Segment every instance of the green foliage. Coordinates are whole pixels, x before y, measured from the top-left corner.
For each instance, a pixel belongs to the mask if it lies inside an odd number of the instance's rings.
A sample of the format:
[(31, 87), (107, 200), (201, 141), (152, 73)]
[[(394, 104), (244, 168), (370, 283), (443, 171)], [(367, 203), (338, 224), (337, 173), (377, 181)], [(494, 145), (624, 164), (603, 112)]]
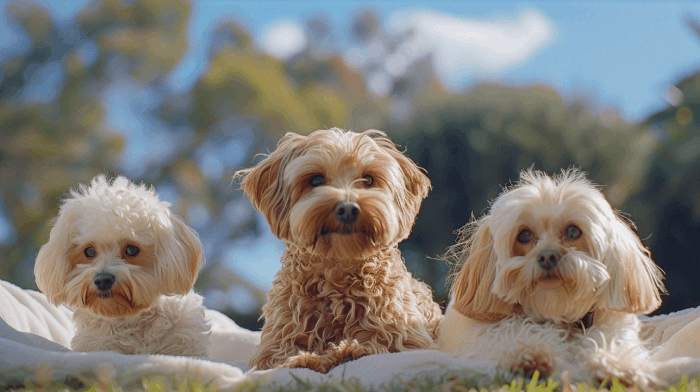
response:
[(671, 104), (666, 108), (650, 116), (645, 123), (652, 131), (657, 144), (648, 161), (648, 167), (643, 176), (639, 177), (640, 189), (628, 204), (630, 211), (636, 215), (640, 234), (644, 237), (649, 237), (647, 244), (651, 248), (655, 260), (666, 272), (666, 286), (670, 294), (658, 312), (666, 313), (700, 305), (700, 289), (696, 284), (695, 278), (700, 272), (700, 244), (697, 239), (700, 234), (700, 118), (700, 73), (694, 73), (666, 91)]
[[(3, 131), (3, 141), (0, 145), (0, 206), (13, 224), (15, 235), (0, 245), (0, 279), (11, 281), (23, 287), (36, 288), (32, 271), (35, 257), (41, 245), (47, 241), (52, 218), (56, 216), (60, 200), (77, 184), (87, 182), (98, 173), (125, 173), (135, 181), (145, 181), (156, 186), (174, 189), (174, 211), (190, 220), (196, 218), (189, 211), (206, 211), (209, 225), (197, 228), (204, 241), (221, 242), (249, 232), (256, 224), (250, 205), (229, 205), (243, 198), (231, 185), (230, 179), (236, 167), (228, 163), (220, 174), (208, 177), (201, 164), (214, 144), (243, 138), (244, 146), (236, 159), (247, 164), (255, 141), (254, 133), (221, 131), (223, 121), (231, 118), (217, 117), (203, 123), (192, 117), (192, 101), (217, 102), (218, 91), (197, 88), (182, 94), (172, 92), (165, 83), (166, 77), (180, 61), (187, 47), (186, 33), (191, 5), (185, 0), (140, 0), (127, 2), (116, 0), (95, 0), (86, 4), (72, 22), (58, 27), (47, 10), (40, 3), (10, 2), (7, 10), (19, 29), (30, 38), (31, 47), (18, 55), (2, 60), (0, 86), (0, 127)], [(123, 109), (105, 96), (125, 88), (128, 94), (146, 93), (155, 98), (144, 111), (134, 107)], [(170, 150), (159, 145), (137, 163), (131, 165), (132, 175), (125, 163), (131, 148), (141, 143), (156, 144), (161, 140), (173, 140)], [(121, 117), (133, 116), (136, 123), (143, 124), (143, 130), (119, 129), (121, 125), (108, 121), (107, 112), (122, 110)], [(219, 277), (220, 285), (247, 284), (232, 272)], [(218, 265), (223, 247), (215, 247), (213, 252), (207, 252), (209, 268)], [(48, 71), (59, 81), (52, 91), (41, 83)], [(260, 307), (265, 296), (259, 288), (248, 285)], [(229, 116), (248, 112), (242, 107), (232, 106), (225, 111)], [(226, 222), (226, 210), (237, 216), (236, 226)], [(200, 280), (202, 288), (210, 286)], [(160, 138), (152, 139), (156, 132)]]

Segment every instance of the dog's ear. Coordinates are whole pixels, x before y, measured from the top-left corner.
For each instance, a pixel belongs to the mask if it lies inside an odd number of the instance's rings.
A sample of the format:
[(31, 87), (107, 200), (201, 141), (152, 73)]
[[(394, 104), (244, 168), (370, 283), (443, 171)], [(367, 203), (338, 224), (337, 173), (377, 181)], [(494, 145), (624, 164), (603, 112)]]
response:
[(512, 314), (513, 306), (508, 304), (496, 296), (491, 290), (496, 277), (496, 265), (497, 257), (493, 249), (494, 242), (487, 223), (489, 217), (485, 217), (480, 220), (471, 222), (462, 229), (462, 239), (447, 252), (457, 258), (467, 257), (456, 276), (451, 289), (452, 306), (456, 310), (467, 317), (487, 321), (498, 321)]
[(155, 272), (159, 282), (164, 286), (163, 291), (168, 294), (178, 294), (185, 295), (192, 289), (201, 268), (204, 264), (205, 257), (202, 245), (197, 233), (189, 227), (177, 216), (171, 213), (169, 223), (163, 221), (157, 231)]
[(404, 175), (405, 183), (408, 193), (414, 197), (418, 202), (416, 206), (417, 210), (420, 206), (420, 202), (426, 198), (431, 188), (431, 182), (426, 174), (424, 169), (420, 168), (417, 164), (397, 149), (393, 149), (392, 153), (399, 164)]
[(626, 222), (618, 216), (611, 224), (609, 249), (604, 256), (604, 262), (611, 277), (610, 281), (601, 294), (601, 305), (610, 309), (635, 314), (647, 314), (657, 309), (661, 304), (660, 293), (666, 292), (662, 281), (663, 277), (663, 272), (651, 259), (649, 250), (642, 244), (638, 236), (630, 228), (631, 222)]
[(288, 203), (285, 199), (284, 168), (297, 154), (298, 147), (306, 141), (308, 137), (289, 132), (279, 142), (275, 151), (270, 154), (255, 166), (250, 168), (237, 171), (232, 178), (241, 182), (241, 188), (256, 209), (262, 212), (269, 224), (273, 233), (279, 238), (287, 238), (289, 231), (289, 225), (288, 220), (282, 218), (287, 216)]
[(35, 278), (38, 288), (46, 295), (49, 302), (55, 305), (61, 305), (66, 299), (65, 289), (66, 283), (66, 278), (71, 269), (68, 253), (71, 247), (70, 238), (71, 225), (75, 221), (73, 211), (79, 207), (73, 200), (69, 200), (60, 207), (59, 213), (50, 232), (49, 241), (41, 247), (35, 262), (34, 271)]
[(414, 197), (420, 202), (426, 197), (431, 188), (431, 183), (424, 169), (420, 168), (415, 162), (408, 157), (388, 138), (384, 132), (376, 130), (369, 130), (366, 132), (377, 135), (374, 139), (376, 143), (392, 156), (398, 163), (402, 171), (405, 182), (406, 189), (409, 194)]
[(427, 196), (431, 188), (431, 183), (424, 170), (402, 152), (383, 132), (375, 130), (366, 131), (375, 135), (374, 141), (396, 160), (401, 170), (404, 183), (404, 188), (395, 193), (396, 203), (404, 208), (402, 216), (399, 216), (404, 235), (402, 239), (408, 236), (414, 223), (422, 202)]

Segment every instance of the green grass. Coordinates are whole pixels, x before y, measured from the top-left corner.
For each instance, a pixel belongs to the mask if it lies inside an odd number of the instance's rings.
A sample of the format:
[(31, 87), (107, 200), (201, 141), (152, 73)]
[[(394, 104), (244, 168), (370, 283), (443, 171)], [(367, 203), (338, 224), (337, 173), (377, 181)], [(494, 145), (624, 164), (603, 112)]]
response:
[[(524, 378), (520, 375), (509, 373), (502, 373), (493, 378), (456, 372), (446, 372), (442, 374), (425, 374), (406, 380), (396, 376), (391, 382), (369, 389), (362, 386), (358, 378), (329, 378), (321, 382), (314, 382), (295, 377), (290, 383), (266, 383), (248, 382), (234, 389), (227, 389), (220, 392), (298, 392), (304, 391), (323, 392), (537, 392), (625, 392), (629, 390), (616, 380), (605, 381), (600, 385), (578, 384), (563, 388), (561, 382), (551, 379), (539, 380), (537, 373), (531, 378)], [(101, 382), (94, 380), (72, 378), (59, 382), (49, 382), (42, 384), (28, 381), (20, 385), (0, 387), (6, 391), (26, 391), (47, 392), (52, 391), (129, 392), (164, 392), (168, 391), (187, 392), (219, 392), (217, 385), (207, 384), (182, 376), (173, 375), (142, 379), (140, 385), (124, 388), (114, 382)], [(696, 378), (690, 380), (686, 377), (680, 382), (664, 391), (669, 392), (699, 392), (699, 384)]]

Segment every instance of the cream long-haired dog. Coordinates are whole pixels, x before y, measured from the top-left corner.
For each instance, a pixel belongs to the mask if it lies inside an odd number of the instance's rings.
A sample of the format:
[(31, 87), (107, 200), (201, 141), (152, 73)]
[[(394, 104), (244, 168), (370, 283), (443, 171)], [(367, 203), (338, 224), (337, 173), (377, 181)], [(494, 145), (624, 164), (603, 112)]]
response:
[(414, 349), (436, 348), (433, 341), (441, 313), (429, 287), (413, 278), (405, 266), (397, 244), (409, 235), (422, 202), (431, 187), (428, 178), (416, 164), (400, 152), (384, 133), (374, 130), (358, 133), (334, 128), (312, 132), (308, 137), (288, 132), (280, 141), (277, 149), (256, 166), (236, 173), (244, 192), (265, 216), (274, 234), (286, 242), (281, 269), (276, 276), (262, 315), (264, 319), (261, 341), (250, 361), (251, 366), (261, 370), (276, 367), (305, 367), (325, 373), (338, 364), (367, 355)]
[(467, 224), (461, 231), (459, 242), (448, 251), (448, 257), (460, 263), (451, 290), (451, 299), (439, 331), (437, 342), (441, 349), (459, 357), (495, 360), (506, 368), (521, 369), (528, 375), (538, 370), (544, 377), (568, 370), (574, 379), (589, 381), (617, 378), (625, 384), (646, 388), (657, 382), (647, 362), (648, 353), (639, 337), (640, 323), (637, 316), (657, 309), (661, 302), (660, 293), (664, 291), (661, 270), (650, 260), (650, 254), (630, 227), (632, 223), (614, 211), (599, 189), (586, 179), (582, 172), (572, 169), (552, 178), (544, 173), (530, 170), (522, 173), (519, 183), (505, 190), (493, 203), (488, 214)]
[(73, 309), (76, 332), (71, 344), (74, 351), (114, 351), (125, 354), (163, 354), (205, 357), (208, 351), (210, 328), (204, 318), (205, 314), (201, 296), (191, 290), (204, 260), (203, 250), (197, 234), (169, 210), (169, 203), (160, 201), (154, 190), (143, 185), (138, 186), (119, 176), (110, 183), (102, 174), (94, 178), (88, 186), (80, 185), (62, 204), (50, 234), (50, 240), (40, 249), (35, 266), (35, 276), (39, 289), (46, 294), (50, 302), (56, 305), (65, 304)]

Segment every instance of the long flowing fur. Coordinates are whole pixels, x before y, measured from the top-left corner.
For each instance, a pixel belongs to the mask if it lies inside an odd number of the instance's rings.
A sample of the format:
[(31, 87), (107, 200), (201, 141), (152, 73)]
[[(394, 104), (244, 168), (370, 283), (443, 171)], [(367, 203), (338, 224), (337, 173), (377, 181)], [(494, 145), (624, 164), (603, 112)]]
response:
[[(282, 258), (282, 267), (275, 279), (262, 315), (265, 321), (261, 342), (250, 361), (251, 368), (267, 369), (279, 366), (305, 367), (324, 372), (348, 360), (371, 354), (436, 347), (433, 343), (441, 313), (428, 286), (414, 279), (406, 269), (396, 245), (409, 235), (419, 208), (430, 187), (429, 180), (418, 166), (400, 152), (384, 133), (372, 130), (361, 133), (333, 129), (313, 132), (308, 137), (289, 133), (279, 142), (278, 148), (256, 166), (235, 173), (250, 200), (265, 216), (275, 234), (288, 244)], [(357, 221), (345, 223), (337, 218), (334, 209), (341, 202), (355, 203), (359, 212)], [(310, 178), (323, 176), (324, 185), (310, 186)]]
[[(497, 360), (507, 368), (523, 369), (527, 374), (539, 369), (545, 376), (568, 369), (576, 379), (587, 381), (616, 377), (626, 384), (646, 388), (659, 383), (647, 361), (649, 355), (639, 337), (640, 324), (637, 315), (654, 311), (660, 304), (660, 295), (664, 290), (661, 271), (650, 258), (650, 254), (633, 231), (631, 223), (613, 209), (600, 191), (577, 170), (569, 170), (551, 178), (543, 172), (524, 171), (517, 185), (505, 189), (493, 203), (488, 214), (471, 222), (461, 230), (459, 242), (448, 250), (447, 258), (452, 259), (457, 267), (451, 290), (451, 299), (438, 335), (438, 345), (444, 350), (460, 357)], [(592, 325), (585, 325), (585, 318), (592, 316)]]

